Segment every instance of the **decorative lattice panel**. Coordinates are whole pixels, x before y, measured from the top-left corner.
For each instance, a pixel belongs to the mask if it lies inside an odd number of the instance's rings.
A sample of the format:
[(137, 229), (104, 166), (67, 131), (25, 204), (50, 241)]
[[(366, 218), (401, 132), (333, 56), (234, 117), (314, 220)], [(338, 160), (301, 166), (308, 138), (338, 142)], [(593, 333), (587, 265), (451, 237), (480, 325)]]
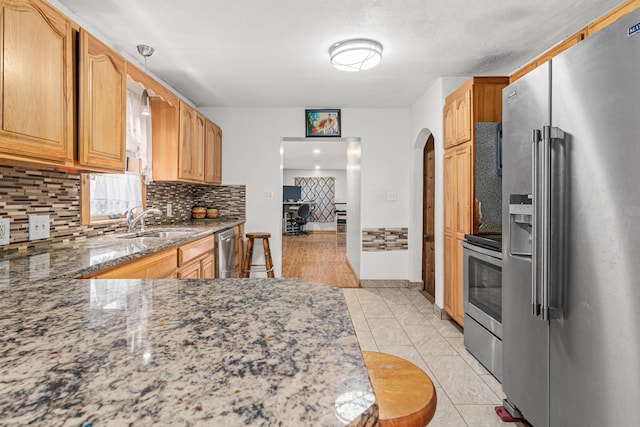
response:
[(314, 200), (315, 204), (308, 220), (310, 222), (333, 222), (335, 217), (334, 209), (335, 195), (335, 177), (295, 177), (294, 181), (294, 185), (301, 187), (302, 200)]

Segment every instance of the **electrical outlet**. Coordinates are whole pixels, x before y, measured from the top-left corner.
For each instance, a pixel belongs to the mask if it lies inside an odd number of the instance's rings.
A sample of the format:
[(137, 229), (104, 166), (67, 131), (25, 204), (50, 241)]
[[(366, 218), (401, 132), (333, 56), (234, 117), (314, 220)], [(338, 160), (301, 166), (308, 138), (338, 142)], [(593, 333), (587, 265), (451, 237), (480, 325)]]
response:
[(2, 218), (4, 219), (0, 219), (0, 245), (6, 245), (10, 243), (10, 219), (8, 218)]
[(49, 215), (48, 214), (44, 215), (29, 215), (29, 240), (45, 239), (49, 238), (50, 234), (49, 227)]
[(269, 191), (265, 192), (265, 198), (266, 200), (270, 200), (273, 199), (273, 193), (272, 191)]
[(166, 216), (168, 217), (172, 217), (172, 205), (171, 203), (167, 203), (166, 208)]

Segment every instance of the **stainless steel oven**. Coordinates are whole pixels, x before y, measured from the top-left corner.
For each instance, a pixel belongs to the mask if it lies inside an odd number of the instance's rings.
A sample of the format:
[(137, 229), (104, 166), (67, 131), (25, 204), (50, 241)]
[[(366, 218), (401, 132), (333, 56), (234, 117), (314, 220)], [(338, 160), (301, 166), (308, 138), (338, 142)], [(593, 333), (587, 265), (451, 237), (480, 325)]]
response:
[(497, 379), (501, 380), (502, 374), (502, 266), (501, 235), (465, 235), (466, 240), (462, 243), (464, 250), (464, 301), (465, 313), (464, 342), (466, 347)]

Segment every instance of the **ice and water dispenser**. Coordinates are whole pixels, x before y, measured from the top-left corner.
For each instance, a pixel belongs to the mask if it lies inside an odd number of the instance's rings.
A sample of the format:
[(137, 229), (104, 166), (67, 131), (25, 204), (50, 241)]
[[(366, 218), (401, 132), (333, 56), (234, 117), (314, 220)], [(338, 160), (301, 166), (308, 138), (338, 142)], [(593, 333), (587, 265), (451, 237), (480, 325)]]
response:
[(533, 211), (532, 196), (529, 194), (511, 194), (509, 208), (509, 233), (510, 239), (509, 246), (511, 255), (527, 256), (531, 256), (532, 252), (532, 241)]

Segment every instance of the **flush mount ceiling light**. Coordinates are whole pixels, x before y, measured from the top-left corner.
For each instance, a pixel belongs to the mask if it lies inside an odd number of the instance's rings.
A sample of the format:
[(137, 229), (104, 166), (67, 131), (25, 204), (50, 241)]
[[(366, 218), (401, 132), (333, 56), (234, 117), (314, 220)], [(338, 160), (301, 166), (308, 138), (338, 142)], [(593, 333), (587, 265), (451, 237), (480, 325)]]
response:
[(380, 63), (382, 56), (382, 45), (376, 41), (368, 39), (352, 39), (335, 43), (330, 47), (329, 52), (331, 59), (331, 64), (336, 68), (340, 70), (353, 72), (371, 69)]
[[(151, 109), (150, 98), (147, 90), (145, 88), (142, 93), (141, 100), (141, 114), (148, 117), (151, 113)], [(138, 51), (144, 58), (144, 68), (145, 74), (147, 71), (147, 58), (151, 56), (154, 52), (154, 48), (147, 45), (140, 44), (136, 46)]]

